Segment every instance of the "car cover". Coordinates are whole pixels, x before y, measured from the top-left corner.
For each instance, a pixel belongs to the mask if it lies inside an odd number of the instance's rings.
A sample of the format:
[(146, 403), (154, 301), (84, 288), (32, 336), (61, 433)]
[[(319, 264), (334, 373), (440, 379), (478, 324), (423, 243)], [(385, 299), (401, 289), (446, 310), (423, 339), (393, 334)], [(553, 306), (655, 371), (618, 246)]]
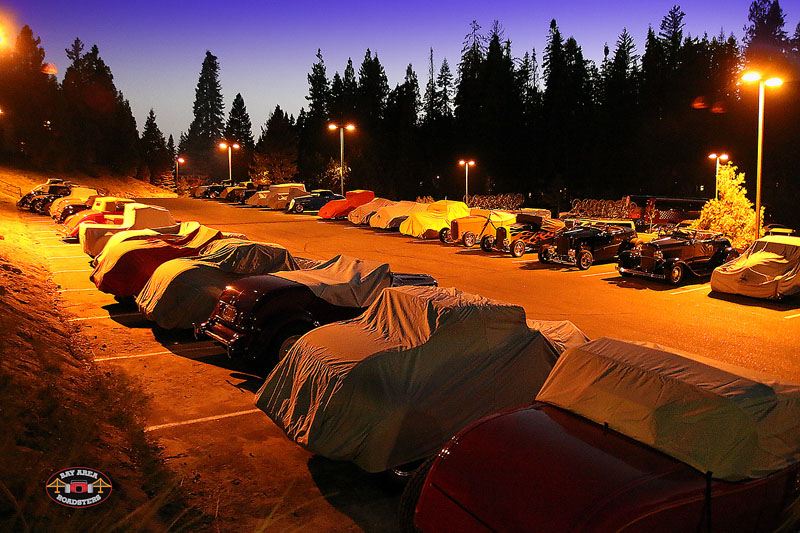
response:
[[(286, 183), (282, 184), (276, 184), (270, 185), (268, 191), (261, 191), (256, 193), (247, 200), (247, 205), (266, 207), (272, 209), (284, 209), (288, 203), (287, 197), (290, 193), (293, 197), (307, 194), (305, 185), (300, 183)], [(278, 205), (283, 202), (283, 205)]]
[(374, 198), (373, 200), (357, 207), (347, 215), (347, 219), (352, 223), (358, 225), (363, 225), (368, 224), (370, 217), (376, 213), (380, 209), (389, 205), (393, 205), (397, 202), (383, 198)]
[(347, 256), (338, 255), (331, 259), (311, 268), (286, 272), (279, 272), (274, 275), (305, 285), (318, 297), (334, 305), (349, 307), (366, 307), (370, 305), (382, 290), (391, 284), (391, 272), (388, 264), (362, 260)]
[(95, 199), (90, 209), (78, 212), (72, 215), (65, 220), (61, 230), (65, 237), (78, 237), (79, 225), (83, 222), (89, 222), (109, 224), (122, 224), (123, 217), (120, 213), (124, 211), (124, 206), (129, 203), (136, 203), (131, 199), (112, 197), (100, 197)]
[[(527, 327), (524, 308), (445, 288), (406, 286), (386, 289), (360, 317), (316, 328), (302, 337), (266, 379), (255, 402), (294, 441), (313, 452), (334, 459), (352, 461), (367, 472), (378, 472), (437, 453), (450, 437), (472, 421), (484, 415), (532, 401), (553, 366), (559, 353), (541, 332)], [(580, 344), (586, 339), (579, 333)]]
[(213, 242), (198, 256), (170, 260), (157, 267), (136, 299), (140, 312), (164, 329), (189, 328), (208, 319), (226, 285), (243, 277), (271, 273), (281, 270), (291, 270), (299, 268), (288, 251), (280, 245), (233, 239), (221, 239)]
[(85, 223), (80, 225), (79, 238), (84, 252), (94, 257), (100, 253), (108, 240), (115, 233), (126, 230), (158, 228), (165, 232), (170, 226), (177, 231), (179, 226), (174, 220), (168, 210), (162, 207), (136, 203), (125, 204), (122, 224), (97, 224)]
[(462, 202), (447, 200), (441, 200), (428, 205), (427, 211), (420, 211), (411, 213), (406, 220), (400, 224), (400, 233), (419, 238), (436, 238), (441, 230), (445, 228), (449, 228), (452, 221), (459, 218), (469, 216), (470, 211), (466, 204)]
[(370, 218), (369, 226), (382, 229), (389, 229), (398, 228), (403, 221), (412, 213), (418, 211), (426, 211), (429, 204), (409, 201), (399, 201), (397, 203), (381, 208)]
[(112, 246), (112, 241), (128, 232), (122, 232), (112, 237), (98, 258), (96, 267), (89, 277), (99, 290), (120, 297), (135, 297), (142, 289), (157, 267), (167, 261), (181, 257), (195, 256), (209, 243), (222, 237), (221, 231), (194, 223), (194, 229), (186, 233), (180, 232), (174, 235), (166, 234), (157, 234), (144, 239), (126, 239)]
[(356, 208), (373, 200), (375, 196), (373, 191), (365, 190), (354, 190), (345, 192), (345, 199), (332, 200), (324, 205), (318, 212), (319, 217), (325, 219), (343, 218)]
[(768, 236), (755, 241), (745, 252), (736, 259), (718, 267), (713, 271), (711, 279), (711, 290), (716, 291), (737, 294), (758, 298), (776, 299), (800, 293), (800, 237), (784, 236)]
[(658, 450), (718, 479), (732, 481), (764, 477), (800, 460), (800, 386), (748, 370), (652, 344), (625, 342), (605, 337), (564, 352), (536, 399), (557, 406), (612, 429)]
[(94, 263), (96, 264), (103, 259), (104, 255), (121, 243), (129, 241), (150, 239), (155, 238), (174, 239), (178, 241), (186, 240), (195, 234), (201, 226), (197, 221), (187, 221), (176, 225), (163, 228), (131, 230), (124, 230), (114, 234), (107, 241), (101, 253), (96, 256)]

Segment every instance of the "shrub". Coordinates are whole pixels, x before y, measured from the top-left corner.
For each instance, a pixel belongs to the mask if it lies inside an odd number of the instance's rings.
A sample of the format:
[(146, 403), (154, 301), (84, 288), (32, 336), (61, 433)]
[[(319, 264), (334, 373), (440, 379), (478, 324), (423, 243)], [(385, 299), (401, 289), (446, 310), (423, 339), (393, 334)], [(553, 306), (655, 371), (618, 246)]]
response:
[[(749, 246), (755, 239), (756, 214), (753, 205), (746, 197), (747, 192), (744, 186), (745, 178), (745, 173), (737, 173), (737, 167), (729, 163), (720, 167), (717, 177), (718, 189), (718, 198), (712, 198), (703, 207), (699, 219), (693, 226), (699, 229), (704, 229), (721, 232), (730, 239), (733, 246), (740, 249)], [(763, 221), (763, 206), (760, 213)]]

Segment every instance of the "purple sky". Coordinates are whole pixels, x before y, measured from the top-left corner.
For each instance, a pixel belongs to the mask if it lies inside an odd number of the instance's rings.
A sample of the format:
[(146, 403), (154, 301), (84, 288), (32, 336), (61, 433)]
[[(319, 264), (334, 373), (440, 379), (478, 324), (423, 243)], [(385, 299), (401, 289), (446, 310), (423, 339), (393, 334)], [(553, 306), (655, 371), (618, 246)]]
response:
[[(330, 75), (344, 69), (348, 57), (352, 57), (357, 71), (367, 47), (378, 53), (392, 87), (402, 80), (407, 63), (412, 63), (424, 89), (429, 48), (433, 46), (437, 68), (445, 56), (455, 72), (463, 39), (473, 18), (487, 30), (496, 18), (503, 26), (516, 58), (535, 47), (540, 64), (550, 20), (555, 17), (564, 36), (575, 36), (586, 57), (600, 63), (606, 41), (612, 49), (624, 26), (634, 36), (638, 54), (644, 53), (644, 41), (649, 24), (656, 28), (675, 1), (631, 0), (604, 2), (582, 0), (555, 2), (528, 1), (506, 2), (467, 1), (376, 1), (210, 2), (203, 0), (180, 2), (119, 2), (94, 0), (66, 3), (59, 0), (13, 0), (0, 5), (0, 14), (11, 15), (17, 26), (10, 32), (15, 36), (22, 24), (28, 24), (41, 40), (49, 61), (55, 63), (62, 75), (68, 64), (64, 51), (77, 36), (89, 47), (95, 43), (114, 74), (116, 83), (130, 102), (140, 130), (151, 106), (155, 110), (160, 128), (168, 135), (185, 131), (191, 121), (195, 87), (206, 50), (212, 51), (220, 60), (220, 79), (227, 112), (235, 94), (241, 91), (251, 117), (255, 136), (276, 104), (294, 115), (306, 104), (307, 87), (306, 76), (320, 47)], [(741, 40), (751, 0), (691, 0), (680, 4), (685, 14), (685, 32), (693, 35), (731, 33)], [(787, 15), (786, 29), (791, 35), (800, 15), (799, 0), (784, 0), (781, 4)]]

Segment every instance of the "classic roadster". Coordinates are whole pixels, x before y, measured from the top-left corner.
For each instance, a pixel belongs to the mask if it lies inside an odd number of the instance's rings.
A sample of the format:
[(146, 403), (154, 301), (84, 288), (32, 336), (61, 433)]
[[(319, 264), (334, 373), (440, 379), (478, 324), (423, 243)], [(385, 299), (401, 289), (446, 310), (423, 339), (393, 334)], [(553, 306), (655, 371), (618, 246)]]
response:
[(62, 214), (66, 207), (72, 205), (80, 206), (83, 208), (90, 198), (95, 199), (100, 195), (97, 190), (93, 188), (83, 187), (73, 187), (68, 196), (59, 197), (53, 200), (50, 204), (47, 213), (55, 220), (63, 219)]
[(39, 185), (21, 197), (16, 203), (17, 209), (27, 209), (34, 212), (44, 212), (43, 209), (46, 202), (50, 203), (53, 199), (69, 195), (74, 184), (60, 179), (49, 179), (47, 183)]
[(560, 220), (536, 215), (518, 214), (515, 223), (505, 226), (498, 227), (494, 237), (481, 239), (481, 248), (487, 252), (494, 250), (510, 253), (514, 257), (522, 257), (525, 253), (536, 252), (544, 245), (551, 244), (557, 232), (565, 228), (565, 223)]
[[(602, 338), (563, 352), (533, 404), (479, 420), (456, 435), (432, 463), (419, 470), (409, 482), (400, 507), (405, 528), (426, 531), (650, 532), (705, 531), (730, 532), (766, 532), (778, 530), (786, 506), (797, 498), (797, 476), (800, 469), (800, 385), (654, 345)], [(796, 522), (783, 525), (782, 531), (797, 531), (797, 514), (788, 516)]]
[(593, 223), (559, 231), (555, 237), (552, 244), (545, 244), (540, 247), (538, 256), (540, 261), (544, 263), (557, 263), (575, 266), (582, 270), (590, 268), (595, 262), (610, 260), (617, 256), (619, 252), (632, 246), (631, 241), (637, 237), (637, 232), (631, 227), (605, 223)]
[(634, 247), (620, 252), (617, 268), (622, 276), (639, 276), (663, 280), (675, 285), (680, 284), (688, 274), (699, 276), (708, 276), (717, 267), (737, 257), (738, 253), (731, 245), (730, 241), (720, 233), (690, 229), (674, 230), (670, 235), (661, 237), (646, 243), (639, 243)]
[(459, 242), (469, 248), (473, 247), (477, 242), (481, 242), (481, 247), (485, 250), (493, 245), (497, 231), (501, 227), (507, 227), (515, 223), (517, 215), (505, 211), (480, 209), (472, 208), (469, 216), (452, 220), (449, 227), (442, 229), (439, 233), (440, 240), (444, 243), (450, 243)]
[(283, 357), (300, 336), (317, 326), (357, 316), (378, 297), (382, 289), (393, 286), (416, 285), (436, 286), (436, 280), (428, 275), (392, 273), (388, 265), (339, 255), (328, 261), (302, 264), (306, 269), (245, 278), (229, 284), (221, 295), (209, 319), (197, 328), (198, 334), (206, 334), (226, 346), (229, 355), (247, 358), (264, 367), (270, 368)]
[(523, 308), (452, 289), (432, 287), (386, 288), (372, 306), (357, 318), (317, 328), (302, 336), (267, 378), (255, 402), (292, 440), (309, 450), (332, 459), (351, 461), (369, 473), (388, 470), (436, 454), (452, 435), (472, 421), (493, 412), (527, 403), (537, 393), (564, 347), (583, 344), (587, 338), (570, 322), (527, 322)]
[(111, 224), (122, 224), (125, 204), (136, 203), (132, 199), (113, 197), (97, 197), (93, 202), (90, 209), (86, 210), (81, 210), (66, 218), (60, 229), (64, 239), (78, 238), (79, 228), (82, 223)]

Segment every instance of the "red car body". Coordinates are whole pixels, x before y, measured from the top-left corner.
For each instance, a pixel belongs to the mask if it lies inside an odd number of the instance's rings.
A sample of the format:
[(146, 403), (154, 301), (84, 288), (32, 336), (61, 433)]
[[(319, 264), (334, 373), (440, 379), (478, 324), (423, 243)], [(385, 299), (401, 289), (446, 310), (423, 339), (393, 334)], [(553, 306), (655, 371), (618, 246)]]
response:
[[(531, 405), (478, 420), (455, 437), (436, 459), (424, 484), (414, 520), (416, 526), (423, 531), (487, 531), (590, 532), (627, 531), (665, 532), (684, 531), (772, 531), (778, 526), (782, 511), (795, 495), (798, 464), (763, 478), (739, 482), (712, 480), (686, 464), (612, 430), (549, 404), (537, 402)], [(710, 508), (707, 496), (707, 481), (710, 488)]]
[(66, 219), (61, 229), (64, 239), (77, 238), (81, 223), (85, 222), (103, 224), (121, 224), (123, 220), (124, 206), (128, 203), (133, 203), (131, 199), (108, 197), (97, 197), (94, 202), (91, 209), (80, 211), (71, 216)]
[(348, 214), (356, 208), (373, 200), (375, 196), (373, 191), (363, 190), (356, 190), (352, 191), (347, 191), (345, 199), (339, 200), (332, 200), (324, 205), (317, 214), (324, 219), (331, 219), (346, 218)]

